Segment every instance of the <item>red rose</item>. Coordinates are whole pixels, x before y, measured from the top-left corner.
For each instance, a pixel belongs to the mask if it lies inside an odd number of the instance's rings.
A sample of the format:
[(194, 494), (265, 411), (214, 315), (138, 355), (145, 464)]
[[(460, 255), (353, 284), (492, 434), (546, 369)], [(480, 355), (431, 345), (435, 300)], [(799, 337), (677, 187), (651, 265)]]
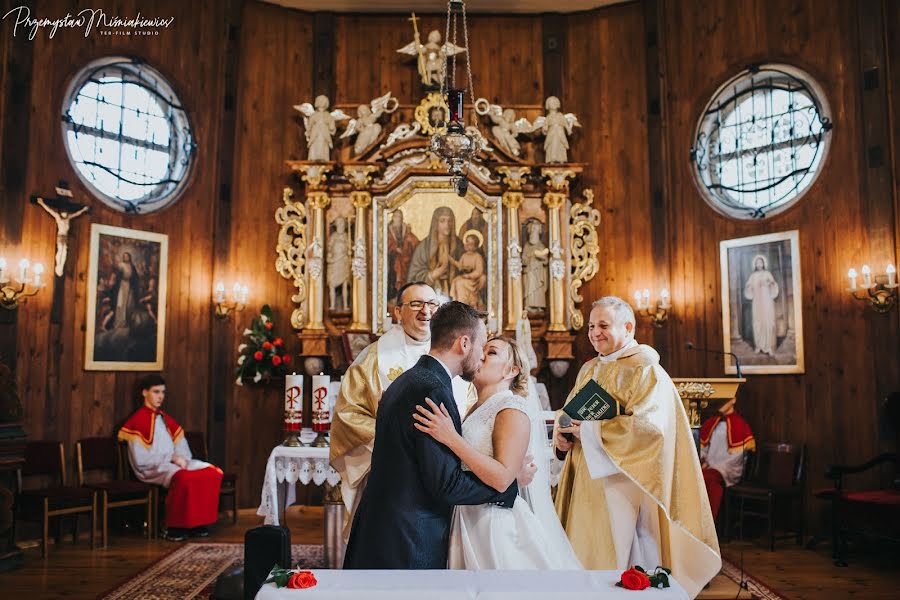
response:
[(273, 325), (273, 323), (271, 322), (267, 322), (266, 321), (265, 326), (268, 329), (272, 329)]
[(263, 355), (262, 351), (256, 351), (253, 356), (254, 356), (254, 359), (258, 361), (262, 360), (263, 356)]
[(283, 343), (283, 339), (279, 337), (274, 340), (274, 346), (281, 346)]
[(620, 580), (621, 585), (626, 589), (633, 590), (642, 590), (650, 586), (649, 576), (633, 567), (622, 573)]
[(282, 357), (282, 361), (286, 364), (288, 364), (292, 361), (291, 356), (286, 354)]
[(266, 350), (269, 350), (273, 348), (273, 344), (267, 341), (266, 341), (262, 344), (262, 348)]
[(317, 581), (313, 573), (309, 571), (301, 571), (291, 575), (287, 582), (286, 587), (292, 589), (305, 589), (317, 585)]
[(276, 355), (272, 357), (272, 364), (276, 366), (280, 365), (282, 361), (281, 357), (277, 355)]

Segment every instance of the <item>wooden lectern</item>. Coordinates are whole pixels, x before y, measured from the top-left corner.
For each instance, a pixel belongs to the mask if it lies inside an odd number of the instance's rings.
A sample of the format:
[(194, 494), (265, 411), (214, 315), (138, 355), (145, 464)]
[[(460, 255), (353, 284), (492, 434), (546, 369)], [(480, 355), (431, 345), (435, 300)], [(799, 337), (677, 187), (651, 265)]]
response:
[(673, 381), (682, 400), (689, 419), (690, 428), (699, 428), (701, 424), (701, 410), (706, 408), (712, 400), (723, 402), (734, 398), (740, 385), (745, 382), (746, 378), (735, 378), (673, 378)]

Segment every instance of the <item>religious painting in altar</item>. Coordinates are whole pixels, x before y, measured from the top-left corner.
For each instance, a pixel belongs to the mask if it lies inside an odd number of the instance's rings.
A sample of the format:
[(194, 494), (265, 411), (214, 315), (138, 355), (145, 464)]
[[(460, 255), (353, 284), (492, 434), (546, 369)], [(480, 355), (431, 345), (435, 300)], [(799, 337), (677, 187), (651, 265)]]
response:
[(375, 283), (383, 292), (380, 296), (382, 309), (378, 314), (383, 315), (393, 308), (397, 291), (408, 282), (423, 281), (432, 286), (440, 296), (465, 302), (483, 311), (497, 311), (493, 304), (499, 298), (500, 276), (500, 259), (497, 242), (500, 237), (498, 218), (499, 198), (483, 197), (471, 192), (464, 199), (458, 196), (445, 181), (427, 182), (440, 185), (448, 189), (432, 188), (420, 189), (412, 188), (391, 198), (378, 199), (380, 234), (375, 242), (378, 250), (380, 282)]
[[(721, 241), (720, 254), (724, 351), (734, 353), (740, 361), (743, 373), (769, 374), (788, 373), (804, 373), (804, 366), (799, 241), (798, 230)], [(725, 373), (737, 373), (730, 357), (726, 357)]]
[(163, 356), (165, 323), (168, 235), (102, 225), (92, 224), (91, 231), (88, 282), (85, 370), (130, 371), (157, 371), (163, 368)]

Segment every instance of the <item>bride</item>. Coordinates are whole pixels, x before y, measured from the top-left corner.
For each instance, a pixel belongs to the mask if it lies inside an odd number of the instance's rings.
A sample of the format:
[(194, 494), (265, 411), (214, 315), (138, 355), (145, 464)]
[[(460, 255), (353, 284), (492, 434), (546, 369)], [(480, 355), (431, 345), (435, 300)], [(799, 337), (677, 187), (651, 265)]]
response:
[[(418, 405), (415, 426), (449, 448), (464, 462), (463, 468), (471, 471), (484, 483), (500, 491), (506, 490), (518, 473), (526, 454), (543, 457), (547, 451), (537, 445), (546, 442), (545, 435), (532, 435), (532, 423), (542, 424), (536, 407), (526, 399), (528, 375), (521, 352), (514, 341), (505, 337), (497, 337), (486, 343), (483, 363), (474, 380), (479, 398), (462, 423), (462, 435), (456, 432), (451, 417), (443, 405), (439, 407), (426, 398), (431, 410)], [(522, 497), (517, 497), (512, 509), (489, 504), (456, 507), (451, 528), (448, 565), (451, 569), (486, 570), (491, 569), (512, 570), (543, 569), (571, 570), (582, 569), (557, 518), (538, 518)], [(531, 490), (532, 494), (550, 494), (548, 490)]]

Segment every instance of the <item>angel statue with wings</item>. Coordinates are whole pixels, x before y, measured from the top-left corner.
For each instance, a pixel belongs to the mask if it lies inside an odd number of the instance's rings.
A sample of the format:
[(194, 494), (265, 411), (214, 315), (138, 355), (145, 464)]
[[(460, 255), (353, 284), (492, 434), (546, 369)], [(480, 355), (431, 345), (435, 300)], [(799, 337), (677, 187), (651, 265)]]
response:
[(490, 104), (485, 98), (479, 98), (474, 105), (476, 113), (482, 116), (488, 116), (495, 125), (491, 128), (491, 132), (497, 144), (506, 154), (517, 157), (521, 155), (521, 146), (516, 138), (521, 134), (531, 132), (535, 129), (534, 125), (524, 118), (516, 119), (516, 113), (512, 108), (503, 109), (500, 105)]
[(534, 131), (539, 129), (544, 133), (545, 137), (544, 145), (545, 163), (567, 163), (567, 153), (569, 146), (567, 136), (572, 134), (573, 127), (581, 125), (573, 113), (560, 113), (560, 100), (555, 96), (551, 96), (546, 99), (545, 106), (547, 112), (545, 116), (538, 117), (533, 124)]
[(356, 157), (361, 154), (375, 143), (382, 131), (382, 127), (377, 121), (383, 113), (391, 113), (395, 111), (399, 104), (397, 99), (392, 96), (390, 91), (382, 96), (371, 100), (370, 105), (359, 105), (356, 119), (350, 119), (349, 123), (341, 138), (348, 138), (356, 134), (357, 137), (353, 147), (353, 152)]
[(305, 131), (305, 136), (308, 148), (308, 160), (316, 162), (326, 162), (330, 160), (330, 155), (333, 144), (333, 137), (336, 132), (336, 122), (350, 118), (338, 108), (328, 113), (329, 100), (325, 95), (320, 95), (315, 98), (315, 107), (309, 103), (295, 105), (294, 109), (300, 112), (303, 116)]
[(441, 33), (437, 30), (433, 30), (428, 34), (427, 43), (421, 44), (415, 13), (412, 13), (411, 19), (414, 30), (414, 40), (405, 46), (397, 50), (397, 52), (417, 57), (418, 70), (424, 85), (428, 88), (439, 88), (444, 77), (446, 64), (446, 58), (466, 51), (466, 49), (449, 42), (441, 44)]

